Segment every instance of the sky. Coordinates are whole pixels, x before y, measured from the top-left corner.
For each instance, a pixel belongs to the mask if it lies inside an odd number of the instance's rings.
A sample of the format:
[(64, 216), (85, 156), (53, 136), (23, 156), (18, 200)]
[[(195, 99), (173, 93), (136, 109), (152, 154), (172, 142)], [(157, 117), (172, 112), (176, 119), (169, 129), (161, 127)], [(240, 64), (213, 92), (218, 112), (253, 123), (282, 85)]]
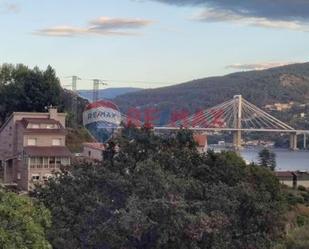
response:
[(38, 66), (43, 69), (50, 65), (55, 69), (63, 85), (70, 85), (70, 76), (76, 75), (83, 79), (78, 82), (78, 89), (90, 89), (92, 85), (91, 79), (101, 79), (108, 83), (108, 87), (131, 87), (154, 88), (188, 81), (199, 78), (227, 74), (231, 72), (266, 68), (293, 63), (309, 61), (309, 0), (249, 0), (112, 0), (0, 0), (0, 63), (22, 63), (31, 67)]

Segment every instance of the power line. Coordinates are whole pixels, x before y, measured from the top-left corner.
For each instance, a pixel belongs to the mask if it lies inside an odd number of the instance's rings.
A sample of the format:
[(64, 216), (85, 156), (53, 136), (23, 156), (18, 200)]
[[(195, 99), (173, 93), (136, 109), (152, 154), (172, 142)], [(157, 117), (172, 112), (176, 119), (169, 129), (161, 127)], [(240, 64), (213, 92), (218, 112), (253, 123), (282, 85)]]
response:
[[(165, 84), (168, 85), (171, 83), (157, 81), (153, 81), (137, 80), (131, 80), (115, 79), (104, 79), (105, 82), (110, 82), (127, 83), (137, 83), (154, 84), (161, 85)], [(93, 78), (79, 78), (80, 80), (85, 81), (93, 81)], [(68, 77), (59, 77), (62, 78), (70, 78)]]

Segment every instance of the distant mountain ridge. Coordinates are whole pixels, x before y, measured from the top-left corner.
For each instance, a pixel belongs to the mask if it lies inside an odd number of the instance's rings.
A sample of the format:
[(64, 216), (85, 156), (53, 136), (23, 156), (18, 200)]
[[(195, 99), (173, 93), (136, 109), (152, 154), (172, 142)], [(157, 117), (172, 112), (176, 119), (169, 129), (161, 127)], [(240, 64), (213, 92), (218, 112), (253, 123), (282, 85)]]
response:
[(301, 64), (294, 64), (265, 70), (241, 72), (218, 77), (212, 77), (200, 79), (172, 86), (154, 89), (143, 90), (133, 93), (129, 93), (116, 97), (114, 100), (120, 107), (124, 111), (131, 107), (137, 107), (141, 108), (150, 107), (155, 107), (160, 110), (169, 109), (186, 109), (190, 111), (207, 108), (223, 102), (230, 99), (235, 95), (241, 94), (249, 101), (261, 107), (267, 104), (272, 104), (276, 102), (287, 102), (292, 101), (301, 103), (305, 103), (309, 102), (309, 63), (303, 63)]
[[(123, 94), (137, 92), (143, 89), (139, 88), (127, 87), (122, 87), (124, 88), (111, 88), (103, 89), (99, 90), (99, 98), (102, 99), (112, 99), (118, 96)], [(90, 101), (92, 100), (93, 94), (93, 90), (79, 90), (78, 93), (80, 96)]]

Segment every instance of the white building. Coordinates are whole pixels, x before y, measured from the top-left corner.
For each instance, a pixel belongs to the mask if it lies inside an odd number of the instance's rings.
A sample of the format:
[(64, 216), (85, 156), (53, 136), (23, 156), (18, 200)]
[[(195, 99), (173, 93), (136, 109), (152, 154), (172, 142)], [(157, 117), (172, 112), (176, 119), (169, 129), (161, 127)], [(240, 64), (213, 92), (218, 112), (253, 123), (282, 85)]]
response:
[(83, 143), (83, 149), (82, 156), (90, 159), (99, 161), (103, 161), (103, 152), (105, 149), (105, 145), (101, 143)]

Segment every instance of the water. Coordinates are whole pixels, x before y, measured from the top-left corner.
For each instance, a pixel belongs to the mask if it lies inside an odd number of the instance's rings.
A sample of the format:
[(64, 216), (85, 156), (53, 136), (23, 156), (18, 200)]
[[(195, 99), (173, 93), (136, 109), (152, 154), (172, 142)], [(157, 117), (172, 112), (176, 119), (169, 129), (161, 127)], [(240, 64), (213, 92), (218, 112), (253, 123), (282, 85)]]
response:
[[(293, 151), (282, 149), (272, 149), (274, 150), (272, 151), (276, 153), (277, 165), (276, 171), (296, 171), (298, 170), (303, 171), (309, 171), (309, 151)], [(241, 153), (244, 159), (250, 162), (257, 162), (258, 160), (258, 154), (260, 150), (256, 149), (244, 149)]]

